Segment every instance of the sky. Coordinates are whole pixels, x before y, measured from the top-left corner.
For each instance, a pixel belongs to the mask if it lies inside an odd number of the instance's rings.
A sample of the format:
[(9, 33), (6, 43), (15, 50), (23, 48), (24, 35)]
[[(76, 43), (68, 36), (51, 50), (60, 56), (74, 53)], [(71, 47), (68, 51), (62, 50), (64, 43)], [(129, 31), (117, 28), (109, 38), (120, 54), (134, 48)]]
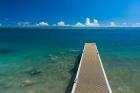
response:
[(92, 22), (93, 20), (98, 20), (99, 23), (104, 25), (108, 23), (113, 24), (111, 25), (120, 24), (127, 24), (125, 23), (134, 24), (139, 24), (140, 22), (140, 0), (0, 0), (0, 25), (19, 25), (32, 23), (33, 24), (37, 23), (41, 24), (44, 22), (46, 25), (49, 24), (53, 25), (59, 23), (57, 22), (64, 24), (62, 23), (69, 24), (84, 23), (86, 19), (86, 18), (90, 18)]

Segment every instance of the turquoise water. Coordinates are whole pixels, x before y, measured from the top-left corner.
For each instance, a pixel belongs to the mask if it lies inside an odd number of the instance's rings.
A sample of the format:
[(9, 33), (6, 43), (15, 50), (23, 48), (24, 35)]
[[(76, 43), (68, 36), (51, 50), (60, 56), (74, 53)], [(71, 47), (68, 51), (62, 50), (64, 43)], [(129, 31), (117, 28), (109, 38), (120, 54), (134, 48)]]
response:
[(140, 63), (140, 29), (92, 29), (67, 29), (63, 30), (61, 29), (57, 30), (53, 29), (49, 29), (25, 28), (1, 28), (0, 31), (0, 93), (66, 93), (70, 84), (71, 78), (75, 71), (73, 70), (76, 63), (78, 63), (77, 59), (80, 57), (78, 57), (81, 53), (82, 49), (85, 42), (94, 42), (97, 44), (103, 64), (107, 74), (113, 93), (140, 93), (140, 88), (139, 90), (140, 84), (140, 67), (139, 69)]

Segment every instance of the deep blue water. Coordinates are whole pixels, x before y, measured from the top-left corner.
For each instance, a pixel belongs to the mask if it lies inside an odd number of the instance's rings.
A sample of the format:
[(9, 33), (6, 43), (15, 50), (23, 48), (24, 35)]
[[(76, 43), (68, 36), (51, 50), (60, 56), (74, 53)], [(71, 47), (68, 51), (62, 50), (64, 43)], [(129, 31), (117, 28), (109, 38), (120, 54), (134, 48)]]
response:
[[(71, 79), (71, 75), (70, 71), (74, 66), (75, 61), (77, 57), (81, 52), (84, 45), (84, 43), (91, 42), (96, 43), (101, 56), (102, 61), (104, 65), (113, 93), (140, 93), (140, 88), (139, 90), (140, 84), (140, 67), (139, 69), (140, 63), (140, 29), (125, 29), (121, 28), (111, 29), (70, 29), (50, 29), (28, 28), (1, 28), (0, 31), (0, 93), (55, 93), (59, 91), (59, 93), (65, 93), (67, 87)], [(28, 80), (33, 84), (25, 86), (24, 82)], [(32, 75), (32, 71), (39, 72), (37, 75)]]

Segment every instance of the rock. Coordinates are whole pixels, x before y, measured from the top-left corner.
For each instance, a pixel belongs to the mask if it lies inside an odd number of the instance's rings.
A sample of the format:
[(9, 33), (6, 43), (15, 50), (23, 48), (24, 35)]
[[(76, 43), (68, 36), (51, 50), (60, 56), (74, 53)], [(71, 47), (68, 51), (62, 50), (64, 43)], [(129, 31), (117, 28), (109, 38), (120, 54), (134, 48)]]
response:
[(52, 56), (50, 59), (53, 61), (56, 61), (60, 58), (57, 56)]
[(74, 49), (70, 51), (75, 52), (79, 52), (81, 50), (77, 50), (75, 49), (74, 51)]
[(10, 85), (2, 83), (0, 83), (0, 89), (5, 89), (10, 88)]
[(25, 72), (31, 75), (36, 75), (41, 73), (41, 70), (39, 70), (35, 68), (28, 68), (28, 69), (23, 72)]
[(26, 92), (28, 93), (35, 93), (34, 90), (30, 90), (28, 91)]
[(32, 75), (36, 75), (40, 73), (41, 73), (41, 71), (36, 69), (34, 69), (29, 73)]
[(34, 84), (34, 82), (30, 80), (26, 79), (28, 80), (24, 80), (22, 83), (22, 86), (30, 86)]
[(3, 89), (4, 88), (4, 84), (1, 84), (0, 82), (0, 89)]

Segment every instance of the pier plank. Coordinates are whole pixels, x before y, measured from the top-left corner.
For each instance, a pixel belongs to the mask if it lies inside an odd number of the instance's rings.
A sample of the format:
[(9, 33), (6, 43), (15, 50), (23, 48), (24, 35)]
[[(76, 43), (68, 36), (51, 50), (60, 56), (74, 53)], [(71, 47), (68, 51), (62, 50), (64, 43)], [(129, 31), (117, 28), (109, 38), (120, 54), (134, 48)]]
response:
[(77, 74), (75, 81), (75, 85), (74, 83), (72, 93), (112, 93), (111, 89), (109, 84), (105, 73), (104, 70), (102, 63), (100, 59), (96, 45), (97, 44), (91, 43), (86, 43), (84, 47), (83, 53), (81, 59)]

